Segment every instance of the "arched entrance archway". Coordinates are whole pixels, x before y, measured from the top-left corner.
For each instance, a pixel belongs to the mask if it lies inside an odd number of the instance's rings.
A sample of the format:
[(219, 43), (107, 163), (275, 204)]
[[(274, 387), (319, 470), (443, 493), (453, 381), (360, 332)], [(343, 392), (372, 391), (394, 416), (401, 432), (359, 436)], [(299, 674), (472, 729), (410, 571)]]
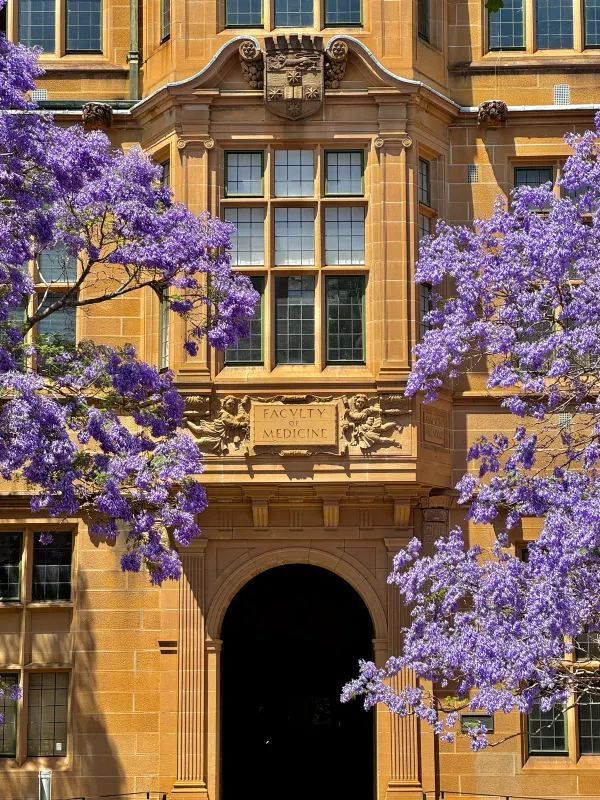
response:
[(341, 705), (339, 696), (342, 685), (356, 674), (358, 658), (372, 658), (373, 627), (369, 613), (361, 598), (346, 581), (324, 568), (304, 564), (277, 566), (254, 577), (236, 594), (226, 613), (222, 629), (223, 650), (222, 717), (222, 766), (223, 800), (240, 800), (251, 795), (266, 800), (305, 800), (328, 800), (339, 796), (349, 800), (373, 800), (373, 715), (363, 711), (360, 702)]

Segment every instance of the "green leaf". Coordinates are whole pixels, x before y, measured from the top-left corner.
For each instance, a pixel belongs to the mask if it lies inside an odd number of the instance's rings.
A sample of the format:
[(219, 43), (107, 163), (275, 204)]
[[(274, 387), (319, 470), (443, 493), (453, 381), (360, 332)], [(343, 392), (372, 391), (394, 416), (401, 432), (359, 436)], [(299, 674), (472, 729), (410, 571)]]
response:
[(485, 4), (486, 7), (489, 12), (492, 13), (500, 11), (504, 6), (503, 0), (488, 0)]

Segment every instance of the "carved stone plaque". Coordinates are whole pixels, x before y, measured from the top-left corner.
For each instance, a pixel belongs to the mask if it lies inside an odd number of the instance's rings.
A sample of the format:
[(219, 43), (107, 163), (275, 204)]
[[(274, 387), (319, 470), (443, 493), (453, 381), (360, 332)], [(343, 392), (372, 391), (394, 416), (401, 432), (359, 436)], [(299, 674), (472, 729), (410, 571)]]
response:
[(437, 446), (447, 448), (448, 446), (448, 419), (446, 413), (422, 407), (421, 412), (422, 433), (423, 441)]
[(251, 437), (253, 446), (271, 446), (275, 445), (302, 446), (315, 445), (336, 446), (338, 442), (338, 408), (336, 403), (320, 403), (311, 405), (296, 403), (270, 403), (254, 402), (251, 407)]

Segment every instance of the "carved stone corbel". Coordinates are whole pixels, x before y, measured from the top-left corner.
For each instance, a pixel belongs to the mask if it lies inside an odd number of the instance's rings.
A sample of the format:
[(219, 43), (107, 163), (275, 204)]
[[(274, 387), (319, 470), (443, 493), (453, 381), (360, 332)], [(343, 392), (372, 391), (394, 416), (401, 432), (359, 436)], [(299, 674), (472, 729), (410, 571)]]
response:
[(486, 125), (490, 127), (495, 127), (505, 123), (508, 117), (508, 106), (504, 101), (496, 99), (482, 102), (479, 106), (478, 115), (478, 125)]
[(82, 116), (84, 124), (93, 127), (111, 127), (112, 124), (113, 110), (110, 104), (97, 102), (88, 102), (83, 105), (82, 110)]
[(324, 68), (325, 72), (324, 76), (326, 89), (338, 89), (345, 75), (348, 52), (348, 44), (339, 38), (330, 43), (325, 52), (325, 63)]

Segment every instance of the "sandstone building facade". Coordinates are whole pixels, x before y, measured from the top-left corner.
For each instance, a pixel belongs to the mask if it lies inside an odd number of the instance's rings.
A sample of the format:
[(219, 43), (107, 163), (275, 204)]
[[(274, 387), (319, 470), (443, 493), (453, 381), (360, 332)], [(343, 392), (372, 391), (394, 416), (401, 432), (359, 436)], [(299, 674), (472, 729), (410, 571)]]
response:
[[(489, 214), (494, 199), (521, 183), (555, 181), (567, 155), (564, 132), (590, 127), (600, 86), (600, 6), (598, 0), (505, 0), (503, 11), (490, 15), (479, 0), (11, 0), (0, 21), (9, 38), (43, 47), (38, 99), (63, 121), (103, 127), (116, 146), (142, 146), (160, 162), (177, 199), (236, 223), (233, 262), (252, 278), (262, 298), (250, 337), (225, 353), (184, 354), (181, 325), (156, 297), (141, 295), (49, 321), (74, 338), (135, 345), (142, 357), (174, 371), (187, 403), (187, 425), (204, 451), (210, 506), (202, 521), (204, 537), (183, 554), (185, 574), (180, 584), (153, 590), (143, 576), (121, 575), (115, 550), (91, 541), (82, 520), (45, 520), (32, 515), (21, 489), (5, 485), (0, 501), (0, 671), (25, 686), (24, 701), (6, 708), (7, 723), (0, 731), (0, 798), (35, 798), (39, 769), (53, 769), (53, 798), (153, 791), (184, 799), (301, 798), (363, 800), (415, 800), (444, 791), (468, 798), (489, 794), (564, 797), (599, 796), (600, 724), (597, 705), (585, 707), (535, 736), (528, 720), (496, 715), (493, 738), (524, 732), (487, 752), (473, 756), (465, 742), (441, 746), (415, 720), (397, 720), (381, 709), (370, 715), (337, 703), (340, 688), (362, 656), (382, 663), (399, 648), (399, 630), (407, 613), (386, 581), (394, 553), (415, 534), (430, 544), (462, 516), (452, 496), (470, 438), (503, 425), (495, 400), (487, 396), (476, 373), (428, 407), (402, 396), (429, 291), (413, 282), (418, 243), (440, 216), (456, 224)], [(52, 277), (52, 252), (32, 267), (41, 278)], [(56, 531), (52, 548), (39, 548), (39, 533)], [(473, 541), (490, 542), (490, 530), (472, 529)]]

